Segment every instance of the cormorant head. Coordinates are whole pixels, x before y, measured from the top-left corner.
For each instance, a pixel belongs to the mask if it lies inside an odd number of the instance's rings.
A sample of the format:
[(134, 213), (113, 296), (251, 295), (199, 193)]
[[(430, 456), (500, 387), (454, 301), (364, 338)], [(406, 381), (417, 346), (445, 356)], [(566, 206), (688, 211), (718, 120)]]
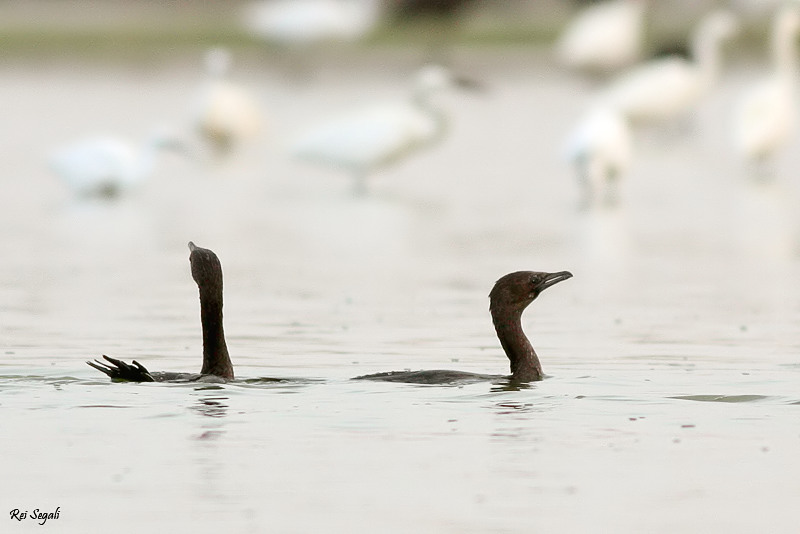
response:
[(518, 271), (503, 276), (496, 282), (490, 293), (490, 309), (494, 312), (502, 309), (522, 312), (543, 290), (557, 283), (572, 277), (571, 272), (565, 271), (552, 273), (528, 271)]
[(197, 247), (191, 240), (188, 244), (190, 251), (190, 260), (192, 276), (198, 286), (201, 290), (214, 289), (221, 291), (222, 287), (222, 270), (220, 261), (214, 252), (208, 249)]

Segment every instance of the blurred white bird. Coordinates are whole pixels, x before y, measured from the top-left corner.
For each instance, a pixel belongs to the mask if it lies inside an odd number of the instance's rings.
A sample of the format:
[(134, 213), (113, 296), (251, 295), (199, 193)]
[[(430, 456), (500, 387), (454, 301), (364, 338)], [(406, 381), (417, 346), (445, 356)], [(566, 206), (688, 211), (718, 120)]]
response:
[(270, 42), (286, 47), (301, 47), (329, 40), (355, 40), (367, 34), (377, 22), (379, 13), (379, 4), (377, 0), (261, 0), (246, 5), (242, 13), (242, 22), (255, 35)]
[(231, 62), (231, 54), (226, 49), (215, 48), (208, 51), (205, 58), (205, 65), (209, 78), (201, 88), (198, 95), (194, 101), (191, 110), (192, 120), (196, 130), (205, 141), (213, 148), (217, 155), (226, 155), (236, 144), (259, 135), (263, 128), (263, 116), (261, 107), (256, 99), (246, 88), (231, 81), (226, 78)]
[(78, 196), (91, 196), (114, 197), (131, 191), (145, 181), (155, 170), (157, 156), (159, 151), (165, 149), (182, 149), (181, 141), (165, 130), (156, 132), (142, 145), (138, 146), (113, 137), (96, 137), (77, 142), (56, 151), (50, 159), (50, 166)]
[(416, 74), (411, 100), (367, 107), (322, 125), (303, 136), (291, 145), (289, 151), (294, 157), (345, 169), (355, 175), (357, 192), (364, 192), (366, 178), (370, 173), (395, 161), (422, 147), (435, 143), (443, 135), (446, 119), (444, 114), (433, 102), (434, 95), (444, 89), (455, 85), (469, 86), (471, 82), (454, 76), (447, 70), (437, 65), (427, 65)]
[(632, 123), (657, 122), (676, 118), (690, 111), (714, 84), (718, 77), (721, 60), (721, 46), (723, 41), (733, 36), (738, 29), (738, 22), (729, 11), (715, 11), (705, 17), (693, 33), (692, 42), (693, 61), (675, 56), (656, 59), (635, 67), (614, 80), (600, 95), (600, 101), (623, 112)]
[(611, 0), (585, 8), (565, 27), (556, 45), (556, 54), (561, 63), (571, 68), (595, 71), (612, 71), (631, 64), (640, 57), (642, 48), (645, 5), (644, 0)]
[(583, 191), (582, 205), (586, 207), (599, 202), (609, 206), (617, 202), (617, 189), (620, 179), (628, 172), (631, 165), (633, 149), (631, 132), (625, 117), (615, 109), (604, 107), (594, 107), (586, 113), (568, 139), (566, 149), (566, 157), (576, 168)]
[(772, 28), (771, 41), (774, 69), (773, 73), (752, 87), (744, 94), (735, 111), (733, 132), (735, 147), (746, 159), (760, 164), (768, 159), (788, 142), (795, 128), (797, 108), (796, 88), (797, 64), (796, 42), (800, 28), (800, 7), (796, 5), (787, 5), (776, 13)]

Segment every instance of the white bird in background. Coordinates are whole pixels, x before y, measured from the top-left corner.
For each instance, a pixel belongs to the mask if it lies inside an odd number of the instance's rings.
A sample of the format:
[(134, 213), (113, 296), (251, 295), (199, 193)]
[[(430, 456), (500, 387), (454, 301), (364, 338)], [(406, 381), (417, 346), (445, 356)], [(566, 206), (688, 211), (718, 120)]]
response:
[(205, 58), (205, 65), (209, 76), (192, 105), (192, 119), (197, 132), (213, 148), (217, 155), (224, 155), (230, 152), (236, 145), (261, 133), (263, 124), (262, 109), (255, 97), (245, 88), (231, 81), (226, 78), (231, 62), (231, 55), (226, 49), (215, 48), (208, 51)]
[(411, 100), (367, 107), (318, 127), (299, 139), (291, 145), (290, 152), (294, 157), (343, 169), (352, 173), (356, 180), (356, 191), (362, 193), (366, 187), (365, 181), (369, 174), (398, 160), (423, 147), (432, 145), (443, 136), (446, 119), (444, 113), (434, 104), (433, 97), (442, 90), (456, 85), (469, 86), (473, 83), (454, 76), (447, 70), (437, 65), (427, 65), (416, 74)]
[(566, 26), (556, 45), (556, 54), (561, 63), (571, 68), (598, 71), (612, 71), (631, 64), (640, 57), (642, 49), (645, 4), (644, 0), (610, 0), (584, 9)]
[(182, 149), (181, 141), (165, 130), (156, 132), (142, 145), (138, 146), (113, 137), (96, 137), (77, 142), (56, 151), (50, 159), (50, 166), (77, 195), (87, 197), (95, 196), (106, 197), (115, 197), (133, 190), (151, 176), (155, 169), (158, 151), (168, 149)]
[(625, 117), (615, 109), (604, 107), (594, 107), (584, 116), (568, 139), (566, 149), (566, 157), (576, 167), (583, 192), (582, 206), (587, 207), (600, 201), (607, 206), (616, 204), (618, 192), (617, 188), (620, 180), (629, 170), (632, 161), (633, 145), (631, 132)]
[(738, 22), (729, 11), (716, 11), (706, 16), (692, 34), (692, 45), (693, 61), (675, 56), (656, 59), (635, 67), (614, 80), (600, 95), (600, 101), (623, 112), (632, 123), (647, 123), (674, 119), (689, 112), (715, 83), (719, 74), (721, 59), (721, 44), (727, 39), (733, 36), (738, 29)]
[(796, 5), (787, 5), (776, 13), (771, 34), (772, 58), (774, 65), (774, 72), (768, 77), (762, 80), (746, 92), (735, 111), (733, 132), (736, 149), (747, 159), (754, 162), (763, 162), (768, 159), (788, 142), (794, 130), (797, 110), (796, 96), (797, 54), (795, 49), (800, 25), (800, 7)]
[(378, 0), (261, 0), (246, 5), (242, 13), (242, 22), (257, 37), (281, 46), (292, 47), (302, 47), (330, 40), (356, 40), (367, 34), (377, 23), (379, 12)]

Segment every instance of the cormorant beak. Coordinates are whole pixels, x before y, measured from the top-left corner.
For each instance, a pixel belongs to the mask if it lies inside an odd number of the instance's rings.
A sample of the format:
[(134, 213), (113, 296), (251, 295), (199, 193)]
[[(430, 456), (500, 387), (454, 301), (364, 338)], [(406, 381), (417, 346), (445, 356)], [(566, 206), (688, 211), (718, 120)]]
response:
[(568, 279), (573, 276), (570, 272), (566, 271), (559, 272), (553, 273), (548, 273), (541, 281), (536, 288), (537, 291), (541, 291), (555, 284)]

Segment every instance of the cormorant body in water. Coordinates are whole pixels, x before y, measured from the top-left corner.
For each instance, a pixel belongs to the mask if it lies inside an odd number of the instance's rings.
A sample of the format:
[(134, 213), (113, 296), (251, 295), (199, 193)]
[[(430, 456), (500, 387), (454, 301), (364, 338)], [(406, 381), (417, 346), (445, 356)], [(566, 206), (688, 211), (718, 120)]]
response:
[(525, 271), (518, 271), (503, 276), (495, 284), (490, 293), (490, 311), (497, 335), (504, 350), (510, 361), (511, 376), (489, 375), (447, 370), (397, 371), (359, 376), (354, 379), (360, 379), (421, 384), (442, 384), (472, 382), (503, 379), (518, 383), (524, 383), (542, 380), (543, 376), (540, 362), (532, 346), (523, 331), (521, 323), (521, 316), (526, 307), (545, 289), (557, 283), (572, 277), (572, 273), (565, 271), (552, 273)]
[(203, 337), (203, 364), (200, 373), (150, 372), (135, 360), (131, 364), (103, 355), (106, 362), (94, 361), (86, 361), (89, 365), (116, 380), (143, 382), (186, 381), (225, 381), (234, 379), (234, 372), (225, 341), (222, 318), (223, 298), (223, 283), (221, 263), (215, 253), (208, 249), (197, 247), (193, 242), (189, 242), (191, 270), (193, 278), (198, 285), (201, 308), (201, 318)]

